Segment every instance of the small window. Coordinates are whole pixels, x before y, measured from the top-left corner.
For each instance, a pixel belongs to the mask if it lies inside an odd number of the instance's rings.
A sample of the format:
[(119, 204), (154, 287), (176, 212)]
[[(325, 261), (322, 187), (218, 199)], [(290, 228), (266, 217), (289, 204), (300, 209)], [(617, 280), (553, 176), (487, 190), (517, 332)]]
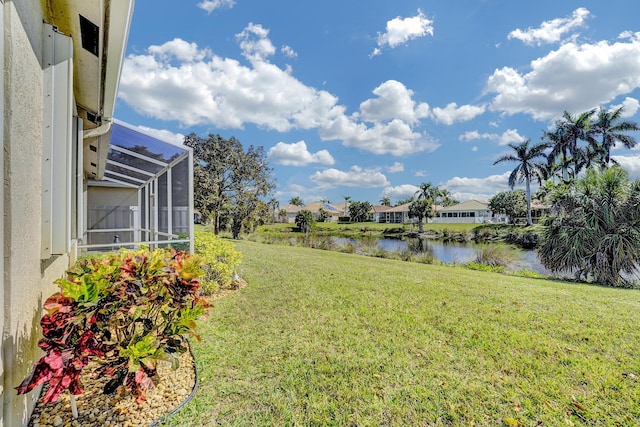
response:
[(79, 14), (81, 34), (82, 47), (96, 56), (99, 56), (99, 27), (93, 23), (83, 16)]

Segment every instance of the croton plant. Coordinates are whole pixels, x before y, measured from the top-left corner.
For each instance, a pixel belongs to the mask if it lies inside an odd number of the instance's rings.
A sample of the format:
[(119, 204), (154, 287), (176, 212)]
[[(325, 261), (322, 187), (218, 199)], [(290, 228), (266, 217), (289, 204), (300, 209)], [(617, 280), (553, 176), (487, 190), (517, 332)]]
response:
[(179, 355), (188, 349), (184, 338), (188, 335), (200, 339), (195, 330), (197, 319), (205, 313), (210, 304), (199, 293), (202, 261), (198, 256), (171, 249), (158, 249), (152, 252), (144, 250), (123, 251), (102, 256), (82, 258), (68, 270), (66, 276), (54, 282), (62, 289), (47, 299), (44, 305), (45, 313), (41, 320), (43, 338), (37, 343), (46, 354), (33, 366), (32, 373), (16, 388), (19, 395), (23, 394), (44, 383), (49, 383), (43, 398), (44, 403), (55, 402), (66, 389), (74, 396), (83, 392), (79, 374), (91, 359), (100, 364), (94, 375), (111, 377), (104, 389), (104, 393), (112, 393), (126, 388), (139, 402), (143, 400), (147, 389), (159, 380), (156, 368), (159, 361), (167, 361), (177, 368)]

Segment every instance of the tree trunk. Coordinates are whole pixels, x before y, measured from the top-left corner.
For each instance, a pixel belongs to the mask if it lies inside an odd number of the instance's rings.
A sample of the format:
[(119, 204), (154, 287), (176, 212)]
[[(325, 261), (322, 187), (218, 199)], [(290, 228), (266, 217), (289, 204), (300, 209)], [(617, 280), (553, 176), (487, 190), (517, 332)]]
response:
[(526, 185), (526, 191), (527, 213), (527, 223), (530, 227), (532, 225), (531, 208), (531, 198), (530, 181), (528, 175), (525, 179)]

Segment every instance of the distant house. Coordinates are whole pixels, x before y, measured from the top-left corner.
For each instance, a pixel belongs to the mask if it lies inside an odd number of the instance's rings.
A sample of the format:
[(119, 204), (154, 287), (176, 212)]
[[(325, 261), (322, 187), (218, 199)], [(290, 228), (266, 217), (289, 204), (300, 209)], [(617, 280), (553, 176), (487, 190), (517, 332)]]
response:
[(379, 213), (378, 218), (378, 222), (385, 223), (406, 223), (410, 221), (409, 214), (409, 207), (410, 203), (405, 204), (389, 208)]
[(433, 223), (482, 223), (503, 222), (507, 222), (507, 217), (503, 215), (497, 215), (492, 213), (487, 202), (472, 200), (450, 206), (441, 208), (438, 213), (437, 217), (433, 219)]
[(385, 219), (386, 217), (384, 213), (393, 207), (382, 205), (373, 205), (371, 211), (370, 216), (370, 220), (376, 222), (382, 223), (386, 222)]
[(328, 213), (329, 216), (326, 220), (327, 222), (332, 221), (338, 221), (338, 218), (344, 214), (344, 211), (329, 203), (320, 201), (307, 204), (303, 209), (311, 211), (313, 215), (315, 220), (318, 220), (320, 211), (321, 209)]
[[(295, 222), (295, 218), (300, 210), (305, 209), (302, 207), (297, 205), (289, 204), (284, 206), (280, 206), (276, 211), (276, 216), (279, 222), (293, 223)], [(286, 212), (286, 216), (280, 218), (280, 211), (284, 211)]]
[(543, 203), (538, 200), (531, 200), (531, 211), (532, 219), (534, 223), (538, 222), (542, 218), (550, 213), (551, 206)]

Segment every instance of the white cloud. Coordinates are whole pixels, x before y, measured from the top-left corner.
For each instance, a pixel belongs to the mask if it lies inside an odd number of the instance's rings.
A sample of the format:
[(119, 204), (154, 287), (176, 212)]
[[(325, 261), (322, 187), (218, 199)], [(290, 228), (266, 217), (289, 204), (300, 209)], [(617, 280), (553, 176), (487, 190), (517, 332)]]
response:
[(415, 195), (415, 193), (420, 189), (417, 186), (409, 184), (402, 185), (391, 187), (386, 187), (383, 191), (382, 195), (396, 200), (406, 199)]
[(234, 0), (204, 0), (197, 4), (198, 7), (210, 13), (214, 10), (222, 7), (226, 7), (231, 8), (234, 6), (235, 2)]
[[(276, 52), (268, 36), (268, 30), (259, 25), (250, 24), (236, 36), (244, 56), (249, 59), (250, 66), (242, 65), (239, 61), (214, 55), (210, 50), (199, 48), (196, 44), (177, 39), (161, 45), (149, 47), (146, 54), (131, 54), (125, 59), (118, 96), (140, 114), (162, 120), (176, 120), (183, 126), (212, 125), (216, 127), (241, 129), (247, 122), (266, 129), (284, 132), (294, 129), (316, 129), (323, 140), (339, 140), (346, 146), (355, 147), (377, 154), (388, 154), (399, 156), (425, 151), (434, 151), (439, 145), (429, 135), (414, 131), (413, 127), (420, 119), (429, 116), (428, 104), (419, 104), (411, 99), (413, 93), (399, 82), (387, 81), (374, 90), (378, 98), (362, 102), (363, 113), (346, 115), (346, 107), (338, 104), (338, 98), (330, 93), (307, 86), (294, 77), (289, 66), (283, 69), (269, 62), (268, 58)], [(385, 106), (383, 102), (388, 102), (397, 109), (396, 113)]]
[(380, 54), (383, 47), (386, 46), (393, 48), (412, 40), (429, 35), (433, 36), (434, 32), (433, 21), (428, 18), (419, 8), (418, 15), (406, 18), (397, 17), (387, 22), (385, 33), (378, 33), (378, 47), (374, 49), (370, 56), (372, 57)]
[(517, 130), (513, 129), (509, 129), (503, 133), (499, 138), (499, 145), (507, 145), (511, 143), (522, 143), (528, 139), (523, 136), (519, 135)]
[(371, 127), (353, 121), (345, 116), (339, 116), (328, 126), (322, 127), (319, 131), (322, 140), (342, 139), (344, 146), (356, 147), (379, 155), (388, 154), (399, 156), (425, 151), (433, 151), (440, 146), (427, 135), (414, 132), (410, 126), (401, 120), (396, 119), (387, 124), (376, 123)]
[(622, 103), (617, 105), (612, 105), (609, 110), (615, 110), (623, 106), (623, 111), (621, 115), (622, 118), (626, 118), (633, 117), (640, 109), (640, 103), (636, 98), (626, 97)]
[(249, 25), (240, 33), (236, 35), (236, 38), (239, 42), (244, 56), (253, 63), (258, 63), (266, 61), (268, 57), (272, 56), (276, 52), (276, 48), (268, 37), (269, 30), (266, 29), (259, 24), (249, 23)]
[(206, 49), (199, 49), (196, 43), (189, 43), (181, 39), (177, 38), (158, 46), (154, 44), (148, 48), (148, 52), (160, 60), (166, 62), (170, 62), (173, 60), (190, 63), (202, 61), (212, 53)]
[(496, 94), (491, 104), (491, 109), (511, 115), (524, 112), (539, 120), (547, 120), (557, 118), (565, 110), (573, 113), (584, 111), (611, 101), (619, 96), (628, 94), (640, 87), (640, 63), (637, 59), (640, 55), (640, 33), (624, 33), (616, 43), (602, 41), (591, 44), (566, 43), (545, 56), (531, 62), (529, 72), (522, 74), (514, 68), (506, 67), (496, 70), (487, 82), (487, 92)]
[(175, 133), (168, 130), (151, 128), (146, 126), (135, 126), (139, 129), (144, 133), (152, 136), (162, 141), (169, 142), (176, 145), (183, 145), (185, 135), (179, 133)]
[(383, 187), (389, 184), (384, 174), (377, 170), (371, 169), (363, 169), (358, 166), (352, 166), (349, 171), (343, 171), (332, 168), (314, 173), (309, 179), (315, 182), (322, 188), (332, 188), (340, 186), (368, 188)]
[(415, 177), (426, 177), (428, 175), (426, 171), (420, 170), (418, 172), (417, 170), (414, 174)]
[(404, 172), (404, 164), (399, 162), (395, 162), (394, 164), (385, 168), (387, 172), (392, 173)]
[(467, 131), (463, 134), (459, 136), (459, 141), (471, 141), (483, 139), (493, 140), (497, 140), (499, 137), (499, 135), (491, 133), (481, 133), (476, 130), (471, 131)]
[(553, 19), (549, 21), (545, 21), (537, 28), (527, 28), (526, 30), (516, 29), (509, 33), (508, 39), (518, 39), (529, 45), (535, 45), (539, 46), (545, 44), (559, 42), (565, 34), (577, 28), (584, 26), (586, 20), (590, 15), (590, 11), (582, 7), (575, 10), (570, 17)]
[(616, 161), (622, 167), (628, 171), (630, 178), (635, 180), (640, 179), (640, 156), (612, 156), (612, 159)]
[(385, 121), (393, 119), (400, 119), (407, 123), (412, 124), (418, 121), (422, 118), (429, 117), (429, 105), (425, 103), (418, 104), (412, 99), (413, 91), (406, 88), (405, 85), (395, 80), (388, 80), (374, 89), (373, 93), (379, 97), (365, 101), (360, 104), (360, 116), (362, 120), (372, 122)]
[(448, 190), (452, 193), (454, 198), (463, 201), (475, 199), (476, 200), (486, 201), (498, 192), (510, 190), (508, 183), (508, 179), (511, 172), (509, 171), (499, 175), (493, 175), (482, 178), (454, 177), (448, 180), (439, 186)]
[(275, 163), (282, 165), (293, 166), (304, 166), (313, 163), (319, 163), (325, 165), (331, 165), (335, 164), (335, 160), (327, 150), (322, 150), (315, 153), (312, 153), (308, 151), (306, 143), (303, 140), (296, 143), (288, 144), (280, 142), (273, 147), (269, 149), (268, 154), (269, 159)]
[(284, 55), (288, 57), (293, 58), (297, 57), (297, 53), (294, 50), (294, 49), (287, 45), (285, 45), (281, 47), (281, 51)]
[(466, 105), (458, 106), (454, 101), (445, 107), (444, 109), (439, 107), (433, 108), (432, 113), (438, 123), (441, 123), (447, 125), (451, 125), (457, 122), (469, 121), (485, 112), (485, 106), (478, 106)]
[(527, 138), (520, 135), (516, 129), (509, 129), (501, 134), (489, 133), (480, 133), (476, 130), (470, 131), (465, 132), (464, 134), (460, 135), (459, 140), (464, 141), (471, 141), (485, 139), (493, 141), (498, 142), (499, 145), (506, 145), (510, 143), (519, 143), (524, 142)]
[(258, 60), (266, 51), (245, 46), (254, 56), (253, 68), (243, 66), (236, 60), (214, 56), (207, 50), (177, 39), (159, 46), (151, 46), (146, 55), (129, 55), (124, 62), (119, 91), (119, 97), (141, 114), (164, 120), (176, 120), (186, 127), (205, 124), (212, 124), (221, 128), (241, 128), (246, 123), (252, 123), (258, 126), (283, 132), (294, 128), (309, 129), (317, 127), (343, 113), (344, 108), (336, 105), (337, 98), (325, 91), (319, 91), (303, 84), (288, 73), (272, 64)]

